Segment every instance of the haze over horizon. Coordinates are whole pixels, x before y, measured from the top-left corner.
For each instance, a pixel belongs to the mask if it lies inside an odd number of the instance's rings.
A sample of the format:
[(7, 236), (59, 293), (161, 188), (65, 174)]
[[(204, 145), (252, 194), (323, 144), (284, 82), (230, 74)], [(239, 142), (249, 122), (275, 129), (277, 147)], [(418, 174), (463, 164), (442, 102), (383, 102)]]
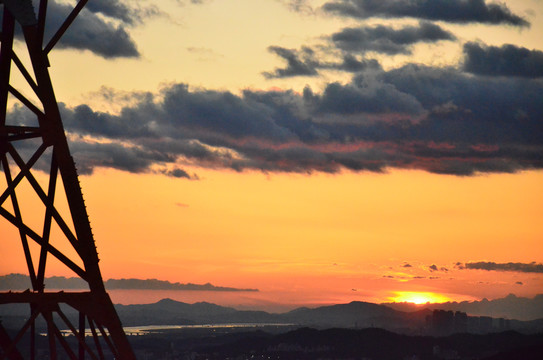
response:
[[(114, 304), (120, 308), (132, 309), (137, 308), (147, 308), (158, 312), (161, 307), (181, 309), (190, 313), (191, 307), (202, 313), (202, 307), (213, 308), (228, 311), (244, 311), (273, 314), (283, 314), (311, 309), (327, 312), (327, 309), (338, 309), (355, 314), (362, 307), (366, 307), (366, 311), (378, 304), (405, 314), (426, 313), (436, 310), (441, 310), (465, 313), (469, 316), (483, 316), (523, 321), (541, 321), (543, 317), (543, 294), (538, 294), (532, 298), (520, 297), (510, 294), (502, 298), (467, 301), (446, 301), (433, 293), (404, 293), (401, 299), (393, 299), (379, 304), (360, 300), (341, 303), (331, 303), (321, 302), (311, 303), (305, 302), (305, 295), (291, 298), (279, 298), (274, 294), (256, 289), (244, 289), (216, 286), (212, 284), (184, 284), (152, 279), (105, 279), (104, 284)], [(86, 282), (76, 276), (70, 278), (54, 276), (45, 279), (46, 289), (50, 292), (64, 291), (75, 292), (89, 290)], [(25, 291), (31, 287), (30, 277), (22, 274), (0, 275), (0, 291), (12, 290)], [(265, 317), (258, 320), (265, 322)], [(328, 313), (329, 319), (334, 316)]]
[[(260, 290), (261, 302), (324, 304), (341, 303), (358, 300), (378, 303), (413, 299), (454, 301), (504, 298), (509, 294), (531, 298), (543, 292), (543, 156), (543, 2), (539, 0), (502, 1), (464, 0), (403, 2), (394, 0), (144, 0), (140, 2), (91, 0), (50, 57), (53, 83), (79, 173), (99, 253), (103, 279), (137, 278)], [(27, 272), (16, 230), (2, 218), (0, 224), (2, 260), (0, 275)], [(10, 96), (9, 114), (25, 124), (31, 116)], [(65, 18), (68, 0), (51, 1), (50, 18)], [(32, 198), (22, 215), (41, 232)], [(75, 276), (58, 263), (50, 262), (46, 276)], [(21, 92), (33, 99), (20, 74), (15, 71), (12, 77), (21, 83)]]

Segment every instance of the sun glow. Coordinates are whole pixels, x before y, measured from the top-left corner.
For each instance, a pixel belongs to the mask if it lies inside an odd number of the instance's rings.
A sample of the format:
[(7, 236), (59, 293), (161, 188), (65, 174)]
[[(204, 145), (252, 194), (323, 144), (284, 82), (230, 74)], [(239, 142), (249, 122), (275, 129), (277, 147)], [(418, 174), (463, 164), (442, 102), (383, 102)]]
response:
[(395, 292), (396, 296), (390, 298), (391, 301), (396, 302), (407, 302), (416, 304), (435, 303), (441, 303), (451, 301), (451, 299), (444, 295), (430, 292)]

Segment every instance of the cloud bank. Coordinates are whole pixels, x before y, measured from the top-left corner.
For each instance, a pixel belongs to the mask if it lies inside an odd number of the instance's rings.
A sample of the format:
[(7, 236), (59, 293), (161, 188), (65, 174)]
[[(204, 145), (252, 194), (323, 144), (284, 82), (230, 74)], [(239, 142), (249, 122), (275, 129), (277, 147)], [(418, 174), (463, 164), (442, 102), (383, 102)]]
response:
[(464, 267), (466, 269), (473, 269), (491, 271), (513, 272), (534, 273), (543, 273), (543, 264), (538, 264), (534, 262), (530, 263), (515, 263), (511, 262), (507, 263), (483, 262), (475, 262), (473, 263), (466, 263)]
[[(136, 58), (140, 56), (136, 43), (129, 33), (127, 28), (140, 24), (146, 18), (159, 15), (160, 11), (155, 7), (142, 7), (118, 0), (109, 1), (103, 0), (93, 0), (88, 3), (56, 45), (56, 49), (66, 49), (87, 50), (97, 55), (108, 59), (119, 58)], [(44, 36), (45, 44), (49, 41), (60, 27), (73, 9), (73, 5), (52, 0), (48, 2), (46, 27)], [(22, 32), (17, 26), (15, 38), (22, 39)], [(35, 14), (37, 14), (38, 4), (34, 3)], [(3, 15), (0, 12), (0, 23)]]
[[(334, 173), (344, 170), (381, 172), (391, 168), (418, 169), (430, 172), (463, 176), (491, 172), (514, 172), (522, 170), (543, 168), (543, 104), (540, 100), (543, 95), (543, 81), (523, 77), (498, 77), (474, 76), (455, 68), (439, 68), (410, 64), (400, 68), (355, 74), (349, 83), (329, 83), (321, 93), (314, 93), (309, 87), (301, 94), (290, 91), (261, 91), (247, 90), (238, 95), (230, 92), (191, 88), (185, 84), (172, 84), (159, 94), (138, 94), (134, 105), (125, 106), (118, 115), (95, 111), (87, 105), (61, 108), (64, 124), (70, 135), (71, 149), (81, 172), (90, 173), (97, 167), (110, 167), (137, 173), (154, 171), (181, 178), (198, 178), (182, 169), (189, 165), (213, 168), (229, 168), (237, 171), (252, 170), (267, 172), (294, 172), (309, 173), (315, 171)], [(23, 123), (31, 123), (33, 115), (22, 107), (15, 107), (10, 114)]]
[(337, 0), (328, 2), (323, 5), (323, 11), (341, 16), (365, 19), (374, 17), (387, 18), (402, 18), (406, 17), (436, 21), (442, 21), (456, 23), (472, 23), (505, 24), (515, 26), (529, 26), (529, 22), (523, 18), (511, 12), (505, 5), (497, 3), (488, 3), (483, 0), (417, 0), (413, 1), (395, 0)]
[(364, 26), (352, 28), (346, 28), (332, 35), (331, 38), (336, 47), (345, 51), (362, 53), (372, 51), (391, 55), (403, 53), (407, 54), (411, 52), (411, 45), (421, 42), (433, 43), (442, 40), (453, 40), (457, 38), (451, 33), (443, 29), (439, 26), (428, 22), (422, 22), (417, 26), (406, 26), (397, 30), (384, 25), (370, 26)]
[[(368, 53), (395, 54), (410, 54), (415, 44), (457, 40), (454, 34), (441, 26), (427, 21), (475, 22), (524, 26), (526, 22), (503, 5), (487, 3), (481, 0), (429, 1), (403, 1), (343, 0), (324, 4), (324, 10), (365, 19), (369, 17), (416, 17), (420, 23), (396, 27), (363, 24), (345, 28), (323, 38), (325, 45), (293, 49), (269, 45), (268, 50), (283, 60), (285, 65), (263, 73), (266, 78), (315, 77), (328, 69), (350, 73), (351, 80), (346, 82), (327, 82), (319, 92), (307, 87), (302, 92), (246, 90), (240, 93), (191, 87), (183, 83), (170, 84), (157, 93), (122, 94), (132, 100), (118, 114), (97, 111), (86, 104), (70, 107), (61, 104), (62, 117), (80, 173), (89, 174), (99, 167), (113, 168), (136, 173), (152, 172), (183, 179), (198, 179), (198, 175), (186, 171), (188, 167), (277, 172), (311, 173), (316, 171), (334, 173), (345, 170), (383, 172), (393, 168), (425, 170), (432, 173), (468, 176), (483, 173), (506, 173), (543, 168), (543, 52), (507, 44), (498, 47), (472, 42), (463, 45), (463, 62), (454, 67), (439, 67), (408, 63), (400, 67), (384, 70), (377, 60), (366, 57)], [(142, 9), (125, 1), (100, 1), (93, 3), (73, 25), (82, 27), (66, 34), (62, 46), (88, 49), (104, 57), (139, 56), (137, 49), (125, 29), (158, 12), (150, 8)], [(15, 106), (10, 115), (27, 124), (35, 122), (28, 110)], [(69, 10), (67, 6), (52, 2), (52, 19), (63, 19)], [(307, 5), (307, 1), (284, 1), (296, 11)], [(115, 100), (115, 91), (104, 89), (103, 98)], [(94, 41), (102, 37), (109, 41)]]
[[(422, 21), (416, 26), (405, 26), (398, 28), (383, 25), (369, 26), (348, 27), (326, 37), (326, 44), (319, 46), (303, 46), (299, 49), (289, 49), (278, 46), (270, 46), (267, 50), (283, 59), (286, 63), (286, 67), (277, 68), (272, 71), (262, 72), (267, 79), (277, 78), (285, 78), (303, 76), (319, 76), (321, 70), (336, 70), (354, 73), (369, 70), (376, 70), (382, 68), (377, 60), (365, 57), (367, 53), (379, 53), (388, 55), (411, 54), (414, 45), (421, 43), (435, 43), (439, 41), (451, 41), (456, 40), (455, 35), (435, 24)], [(328, 57), (335, 57), (335, 60), (322, 60)]]
[(543, 52), (538, 50), (531, 50), (513, 45), (509, 44), (502, 45), (501, 47), (492, 46), (488, 46), (478, 43), (470, 42), (464, 45), (465, 61), (464, 66), (464, 70), (473, 74), (491, 76), (512, 76), (532, 78), (539, 78), (543, 77)]

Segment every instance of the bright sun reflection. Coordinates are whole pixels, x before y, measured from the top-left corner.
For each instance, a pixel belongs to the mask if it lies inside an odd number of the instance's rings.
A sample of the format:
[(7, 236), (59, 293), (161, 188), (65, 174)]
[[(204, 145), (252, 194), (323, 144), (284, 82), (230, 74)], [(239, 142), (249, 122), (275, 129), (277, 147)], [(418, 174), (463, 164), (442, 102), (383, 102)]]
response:
[(390, 298), (391, 301), (396, 302), (408, 302), (418, 304), (424, 304), (429, 302), (432, 303), (441, 303), (451, 301), (451, 299), (443, 295), (430, 292), (395, 292), (396, 296)]

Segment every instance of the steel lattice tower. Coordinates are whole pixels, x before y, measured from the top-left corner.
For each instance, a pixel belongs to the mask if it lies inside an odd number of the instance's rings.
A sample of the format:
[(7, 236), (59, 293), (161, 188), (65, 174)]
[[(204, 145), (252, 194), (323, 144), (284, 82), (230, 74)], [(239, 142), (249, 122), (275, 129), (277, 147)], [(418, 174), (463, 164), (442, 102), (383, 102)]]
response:
[[(0, 233), (0, 242), (15, 241), (21, 243), (32, 288), (24, 292), (0, 292), (0, 306), (13, 306), (17, 304), (29, 304), (29, 315), (22, 327), (14, 333), (0, 324), (0, 359), (37, 358), (37, 342), (45, 338), (36, 332), (39, 325), (45, 328), (49, 358), (102, 359), (113, 357), (117, 359), (136, 359), (109, 296), (105, 290), (98, 262), (98, 257), (74, 162), (71, 156), (50, 77), (48, 54), (62, 36), (88, 1), (80, 0), (52, 38), (45, 43), (44, 34), (48, 5), (46, 0), (39, 0), (35, 10), (31, 0), (0, 0), (2, 16), (0, 54), (0, 165), (5, 177), (5, 189), (0, 188), (0, 214), (14, 226), (19, 235), (12, 239)], [(88, 292), (45, 291), (44, 281), (47, 261), (52, 260), (70, 269), (88, 284)], [(14, 119), (7, 100), (18, 103), (17, 109), (32, 112), (35, 124), (21, 123), (20, 117)], [(21, 200), (31, 192), (42, 208), (33, 207), (30, 216), (22, 211)], [(18, 71), (19, 79), (24, 79), (32, 94), (26, 96), (14, 86), (12, 74)], [(14, 43), (15, 36), (26, 45), (24, 62), (16, 53), (21, 48), (19, 40)], [(60, 236), (68, 246), (55, 246), (55, 238)], [(60, 195), (65, 196), (63, 206), (55, 201)], [(43, 186), (43, 169), (50, 172)], [(40, 226), (35, 226), (35, 218), (39, 215)], [(0, 254), (1, 260), (10, 254)], [(62, 206), (70, 210), (63, 213)], [(85, 328), (88, 336), (85, 340)]]

